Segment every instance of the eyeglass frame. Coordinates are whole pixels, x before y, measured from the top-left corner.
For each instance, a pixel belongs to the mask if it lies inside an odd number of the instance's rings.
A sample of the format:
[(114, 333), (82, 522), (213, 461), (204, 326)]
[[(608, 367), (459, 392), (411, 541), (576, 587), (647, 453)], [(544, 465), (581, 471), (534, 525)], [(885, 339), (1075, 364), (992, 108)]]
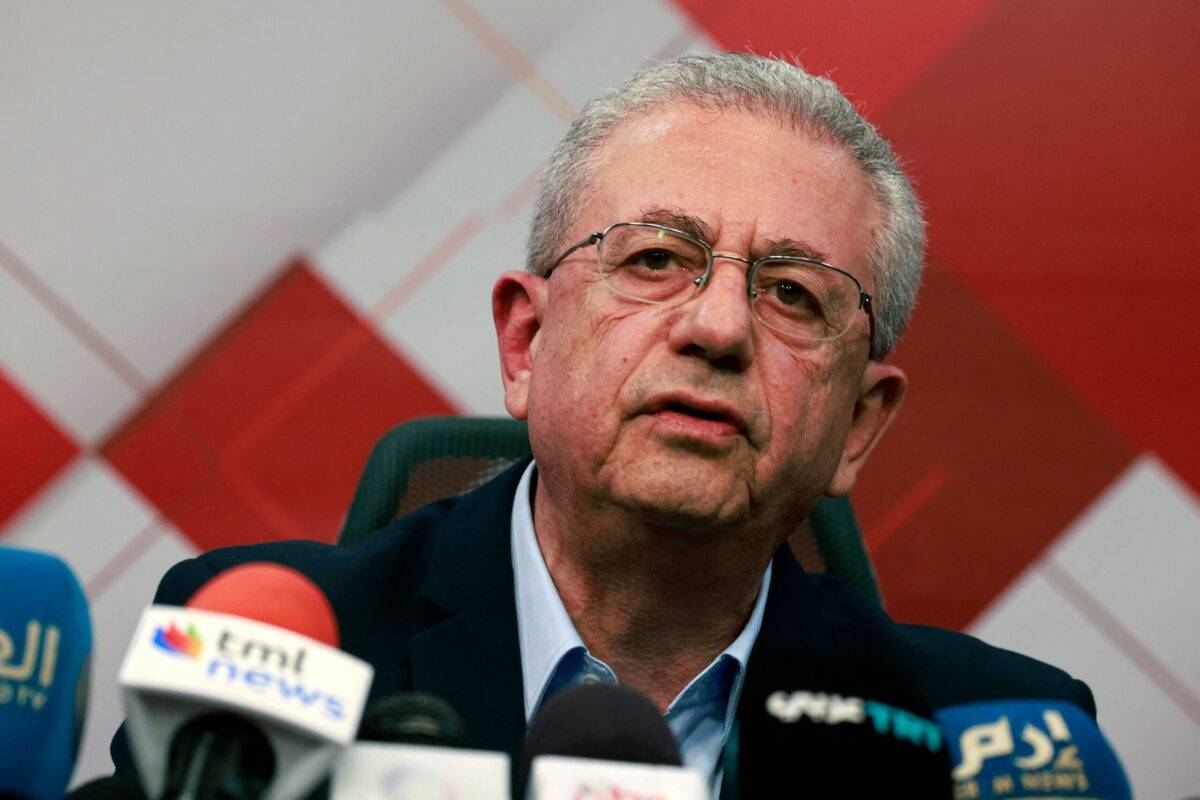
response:
[[(707, 265), (703, 275), (693, 281), (698, 289), (702, 290), (711, 278), (715, 260), (722, 259), (737, 261), (747, 265), (747, 293), (752, 305), (756, 297), (753, 281), (756, 270), (762, 263), (802, 263), (827, 269), (845, 276), (853, 282), (859, 293), (858, 307), (866, 313), (869, 323), (869, 359), (875, 359), (875, 319), (873, 311), (871, 294), (863, 290), (861, 282), (853, 275), (847, 271), (819, 260), (797, 256), (770, 255), (755, 259), (750, 259), (733, 254), (715, 252), (708, 243), (682, 230), (654, 222), (618, 222), (610, 225), (602, 231), (594, 232), (572, 245), (555, 260), (542, 276), (548, 279), (553, 271), (571, 254), (582, 248), (600, 244), (610, 231), (619, 226), (637, 226), (661, 230), (675, 235), (700, 247), (707, 255)], [(831, 341), (845, 335), (849, 328), (836, 336), (825, 339), (810, 339), (806, 341)]]

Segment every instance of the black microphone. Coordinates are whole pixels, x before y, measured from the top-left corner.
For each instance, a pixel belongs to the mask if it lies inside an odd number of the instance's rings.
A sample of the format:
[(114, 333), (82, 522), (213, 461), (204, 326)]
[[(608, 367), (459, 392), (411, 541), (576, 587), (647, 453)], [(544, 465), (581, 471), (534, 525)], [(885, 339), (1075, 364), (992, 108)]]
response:
[(68, 796), (69, 800), (148, 800), (139, 780), (134, 777), (126, 775), (115, 775), (97, 778), (75, 788)]
[(332, 771), (331, 800), (360, 800), (365, 797), (418, 798), (470, 798), (474, 800), (509, 800), (510, 764), (505, 754), (467, 749), (469, 741), (467, 727), (458, 713), (440, 698), (421, 692), (394, 694), (381, 699), (368, 708), (359, 727), (358, 740), (342, 753)]
[(371, 705), (363, 715), (358, 734), (357, 740), (383, 743), (425, 745), (437, 747), (465, 748), (468, 742), (467, 727), (459, 714), (444, 701), (433, 695), (421, 692), (406, 692), (385, 697)]
[(606, 683), (571, 687), (549, 699), (532, 720), (527, 735), (515, 798), (523, 796), (540, 800), (575, 797), (603, 797), (650, 796), (660, 792), (671, 797), (708, 798), (707, 780), (697, 771), (683, 768), (678, 743), (656, 706), (646, 696), (626, 687)]
[(744, 685), (739, 722), (727, 749), (723, 800), (736, 796), (744, 800), (795, 793), (821, 797), (862, 797), (905, 796), (925, 798), (952, 798), (950, 762), (941, 728), (932, 718), (932, 712), (898, 676), (878, 666), (813, 654), (800, 657), (763, 653), (753, 656)]
[(682, 760), (678, 744), (657, 708), (647, 697), (631, 689), (617, 685), (599, 683), (568, 688), (549, 699), (531, 722), (526, 738), (524, 753), (524, 766), (528, 767), (534, 758), (544, 755), (572, 756), (635, 763), (681, 766)]

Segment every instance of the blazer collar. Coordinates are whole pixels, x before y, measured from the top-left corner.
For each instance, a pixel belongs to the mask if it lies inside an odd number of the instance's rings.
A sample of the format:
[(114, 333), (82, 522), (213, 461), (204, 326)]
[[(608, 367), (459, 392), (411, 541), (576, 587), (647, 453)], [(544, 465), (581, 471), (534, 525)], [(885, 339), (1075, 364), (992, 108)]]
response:
[(421, 597), (452, 614), (470, 605), (480, 598), (504, 586), (511, 586), (513, 579), (510, 548), (510, 527), (512, 500), (522, 473), (532, 459), (524, 458), (479, 488), (454, 500), (452, 509), (439, 527), (430, 564), (420, 590)]
[(774, 555), (772, 580), (762, 627), (747, 669), (753, 670), (756, 660), (763, 662), (783, 657), (802, 662), (815, 656), (870, 657), (873, 630), (890, 621), (882, 609), (861, 593), (826, 576), (805, 572), (786, 543)]

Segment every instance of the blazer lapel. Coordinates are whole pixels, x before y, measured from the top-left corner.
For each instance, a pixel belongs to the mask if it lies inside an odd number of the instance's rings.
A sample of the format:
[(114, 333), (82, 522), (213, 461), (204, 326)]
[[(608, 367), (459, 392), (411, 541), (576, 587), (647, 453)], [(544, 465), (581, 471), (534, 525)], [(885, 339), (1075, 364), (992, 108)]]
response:
[(781, 650), (807, 650), (821, 645), (825, 632), (819, 622), (819, 612), (811, 592), (811, 578), (804, 571), (785, 542), (773, 558), (772, 577), (762, 623), (747, 669), (753, 669), (757, 657), (764, 658)]
[(525, 459), (479, 489), (458, 499), (436, 536), (435, 550), (420, 591), (429, 613), (424, 629), (410, 640), (413, 688), (442, 697), (466, 720), (474, 747), (517, 754), (522, 747), (525, 725), (522, 677), (510, 543), (511, 505), (516, 486), (529, 460)]
[(880, 623), (889, 621), (886, 614), (869, 600), (848, 587), (836, 593), (823, 584), (825, 577), (806, 574), (785, 543), (773, 558), (773, 575), (762, 625), (746, 671), (753, 670), (756, 657), (761, 661), (789, 656), (800, 662), (814, 656), (863, 657), (869, 655), (872, 632)]

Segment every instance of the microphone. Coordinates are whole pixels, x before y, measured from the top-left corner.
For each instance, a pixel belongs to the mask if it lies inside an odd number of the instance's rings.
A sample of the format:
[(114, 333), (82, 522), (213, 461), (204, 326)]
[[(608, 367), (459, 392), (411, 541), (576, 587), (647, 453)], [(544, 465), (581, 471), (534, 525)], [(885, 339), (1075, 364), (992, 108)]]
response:
[(68, 796), (68, 800), (147, 800), (141, 784), (137, 778), (124, 775), (102, 776), (75, 788)]
[(468, 739), (465, 723), (457, 713), (439, 698), (419, 691), (388, 696), (374, 703), (364, 715), (359, 731), (359, 740), (342, 753), (333, 770), (331, 792), (332, 800), (361, 800), (368, 798), (469, 798), (473, 800), (509, 800), (510, 777), (509, 760), (505, 754), (465, 749)]
[(1084, 797), (1099, 800), (1130, 800), (1133, 792), (1118, 757), (1088, 713), (1072, 704), (1060, 701), (1015, 699), (958, 705), (939, 710), (936, 715), (948, 740), (956, 796), (984, 800), (1003, 797), (1007, 800)]
[(575, 800), (579, 798), (612, 798), (661, 797), (679, 800), (708, 799), (707, 780), (697, 771), (684, 768), (676, 740), (654, 703), (633, 689), (611, 684), (593, 684), (571, 687), (549, 699), (533, 719), (528, 730), (520, 773), (522, 781), (515, 796), (546, 800)]
[(896, 677), (878, 668), (857, 662), (812, 654), (802, 660), (762, 653), (751, 661), (743, 691), (740, 719), (725, 752), (725, 772), (722, 797), (759, 798), (779, 795), (781, 787), (794, 787), (783, 792), (823, 797), (909, 796), (925, 798), (952, 797), (948, 757), (941, 729), (912, 691)]
[(354, 738), (373, 674), (370, 665), (337, 649), (338, 633), (333, 610), (321, 590), (301, 573), (274, 563), (244, 564), (220, 573), (200, 588), (184, 608), (152, 605), (143, 614), (118, 676), (127, 712), (129, 742), (145, 790), (150, 797), (164, 800), (217, 798), (237, 800), (283, 800), (305, 796), (326, 775), (338, 752)]
[(0, 549), (0, 586), (4, 589), (0, 609), (0, 795), (35, 800), (58, 800), (64, 793), (76, 761), (87, 704), (89, 668), (92, 639), (90, 618), (84, 592), (70, 568), (55, 556), (5, 546)]
[(374, 703), (365, 713), (359, 728), (358, 740), (384, 743), (426, 745), (437, 747), (463, 748), (467, 746), (467, 729), (464, 721), (446, 702), (435, 696), (421, 692), (408, 692), (388, 696)]

